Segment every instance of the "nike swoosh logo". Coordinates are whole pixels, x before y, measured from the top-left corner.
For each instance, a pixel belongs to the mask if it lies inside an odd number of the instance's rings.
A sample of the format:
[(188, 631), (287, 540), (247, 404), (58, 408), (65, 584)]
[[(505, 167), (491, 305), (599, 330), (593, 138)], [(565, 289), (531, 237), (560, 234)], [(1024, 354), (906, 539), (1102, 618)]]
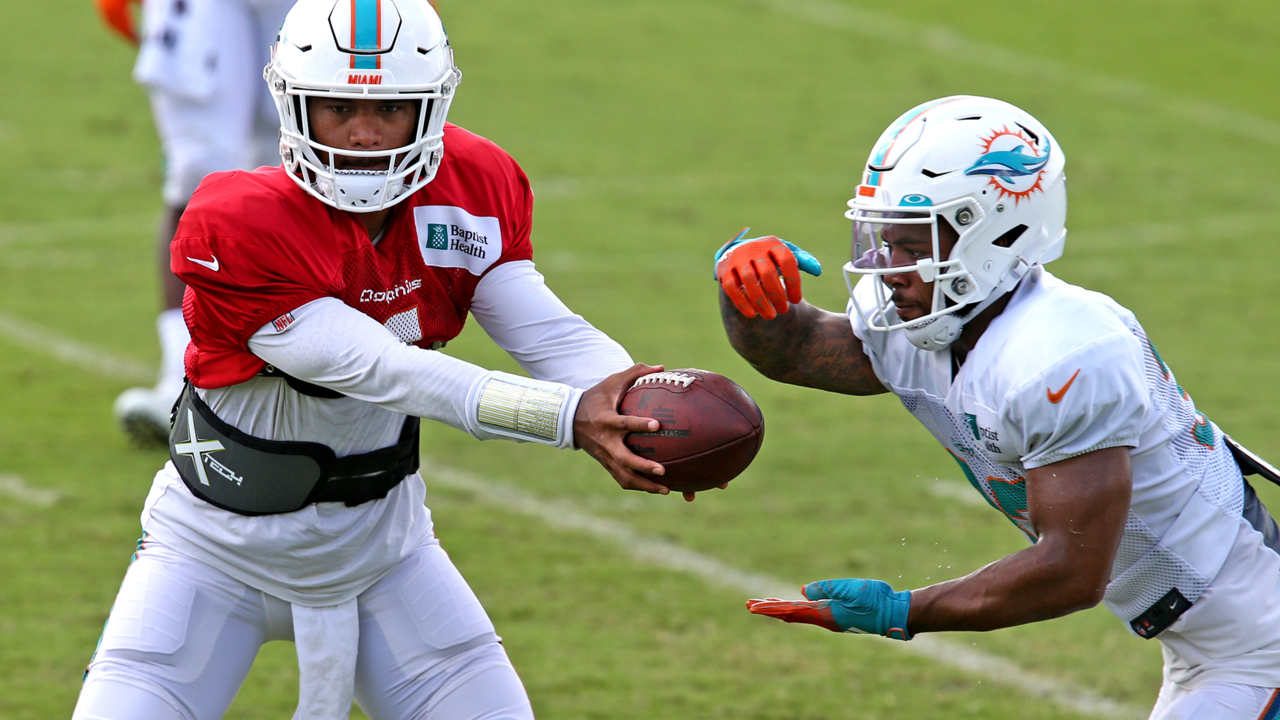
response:
[(1050, 389), (1046, 390), (1048, 399), (1050, 403), (1056, 404), (1060, 402), (1080, 372), (1080, 369), (1077, 370), (1062, 388), (1055, 392)]
[(208, 261), (189, 257), (185, 258), (190, 261), (207, 268), (214, 272), (218, 272), (220, 268), (220, 264), (215, 255), (211, 255), (212, 260)]

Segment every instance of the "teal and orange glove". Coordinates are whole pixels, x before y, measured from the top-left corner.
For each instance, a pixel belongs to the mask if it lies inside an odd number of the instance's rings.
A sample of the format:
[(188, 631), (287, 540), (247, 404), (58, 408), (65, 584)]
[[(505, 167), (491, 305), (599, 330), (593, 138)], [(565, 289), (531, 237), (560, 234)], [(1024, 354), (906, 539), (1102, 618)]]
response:
[(135, 45), (139, 44), (130, 5), (140, 3), (140, 0), (95, 0), (95, 4), (102, 19), (115, 31)]
[(857, 578), (811, 582), (802, 589), (807, 601), (790, 601), (773, 598), (748, 600), (746, 605), (749, 612), (773, 617), (792, 623), (798, 622), (818, 625), (834, 632), (874, 634), (901, 640), (908, 640), (912, 637), (907, 628), (907, 620), (911, 598), (910, 591), (895, 592), (886, 582)]
[(760, 316), (770, 320), (787, 312), (789, 306), (802, 300), (799, 271), (818, 277), (822, 270), (819, 262), (814, 256), (791, 243), (772, 236), (743, 239), (749, 228), (744, 228), (739, 235), (720, 248), (715, 255), (715, 278), (739, 312), (750, 319)]

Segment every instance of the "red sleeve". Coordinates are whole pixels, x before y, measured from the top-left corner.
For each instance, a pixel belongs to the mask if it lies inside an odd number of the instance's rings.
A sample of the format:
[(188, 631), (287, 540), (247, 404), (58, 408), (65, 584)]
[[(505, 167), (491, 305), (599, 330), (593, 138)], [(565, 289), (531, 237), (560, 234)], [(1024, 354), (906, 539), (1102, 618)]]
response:
[(183, 305), (184, 315), (193, 340), (187, 355), (187, 375), (197, 387), (220, 387), (241, 382), (256, 374), (265, 364), (248, 351), (247, 342), (258, 329), (297, 307), (333, 293), (327, 278), (332, 277), (314, 244), (303, 241), (306, 231), (292, 230), (293, 238), (285, 237), (287, 229), (298, 227), (295, 218), (288, 218), (277, 203), (267, 215), (241, 183), (238, 193), (217, 192), (220, 188), (194, 196), (183, 217), (171, 247), (171, 269), (187, 286)]
[(531, 234), (533, 219), (533, 195), (528, 178), (514, 158), (492, 141), (451, 124), (446, 124), (445, 147), (445, 164), (435, 182), (440, 190), (448, 195), (433, 197), (432, 201), (458, 205), (474, 215), (498, 217), (504, 245), (501, 255), (485, 272), (502, 263), (523, 260), (532, 260)]
[(533, 206), (534, 196), (527, 176), (514, 159), (507, 156), (511, 169), (511, 180), (509, 186), (510, 209), (508, 215), (510, 224), (509, 241), (504, 244), (503, 254), (498, 263), (520, 260), (532, 260), (533, 252), (531, 239)]

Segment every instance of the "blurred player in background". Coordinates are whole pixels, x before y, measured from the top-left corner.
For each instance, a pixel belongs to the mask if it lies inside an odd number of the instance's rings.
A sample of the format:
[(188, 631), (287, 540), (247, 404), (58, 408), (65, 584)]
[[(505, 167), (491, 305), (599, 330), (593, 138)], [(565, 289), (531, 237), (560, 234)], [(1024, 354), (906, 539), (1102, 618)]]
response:
[[(300, 664), (299, 719), (346, 719), (354, 696), (371, 718), (530, 718), (530, 703), (485, 611), (436, 540), (418, 466), (419, 417), (442, 422), (482, 439), (504, 439), (586, 449), (626, 488), (666, 494), (652, 479), (663, 467), (629, 453), (622, 441), (628, 431), (657, 431), (656, 420), (617, 415), (617, 402), (635, 379), (658, 368), (634, 365), (624, 349), (570, 310), (546, 287), (531, 258), (532, 191), (520, 166), (496, 145), (445, 121), (460, 76), (439, 18), (423, 0), (302, 0), (287, 16), (266, 75), (279, 112), (283, 167), (213, 174), (194, 193), (173, 242), (173, 266), (187, 286), (185, 305), (193, 342), (170, 444), (171, 461), (156, 475), (141, 518), (145, 533), (109, 616), (74, 714), (77, 719), (212, 719), (224, 715), (264, 641), (295, 640)], [(496, 372), (435, 352), (460, 333), (468, 313), (536, 379)]]
[(169, 429), (169, 412), (182, 387), (184, 352), (190, 339), (181, 312), (184, 284), (170, 270), (169, 246), (189, 198), (205, 175), (218, 171), (253, 168), (278, 163), (278, 125), (271, 99), (260, 77), (268, 58), (269, 48), (293, 0), (149, 0), (142, 5), (141, 37), (135, 30), (129, 0), (96, 0), (100, 12), (111, 28), (140, 47), (133, 78), (147, 87), (164, 158), (163, 212), (156, 235), (163, 309), (156, 320), (162, 358), (156, 386), (129, 389), (117, 398), (113, 413), (131, 438), (144, 445), (157, 445), (166, 441)]
[(261, 77), (278, 29), (294, 0), (148, 0), (142, 3), (141, 37), (136, 31), (131, 6), (139, 0), (95, 0), (102, 18), (114, 31), (140, 47), (133, 77), (147, 88), (164, 157), (163, 213), (156, 234), (163, 308), (156, 321), (162, 355), (157, 385), (129, 389), (117, 398), (113, 412), (127, 434), (141, 445), (159, 445), (167, 441), (170, 410), (182, 387), (184, 353), (190, 339), (181, 311), (184, 284), (170, 269), (170, 244), (190, 196), (206, 174), (279, 163), (278, 123), (272, 99)]
[(732, 346), (764, 375), (783, 382), (854, 395), (894, 392), (954, 458), (971, 484), (1025, 535), (1032, 545), (961, 578), (910, 591), (869, 579), (825, 580), (804, 586), (805, 601), (751, 600), (750, 611), (842, 632), (873, 633), (905, 641), (922, 632), (990, 630), (1054, 618), (1103, 603), (1139, 636), (1162, 641), (1165, 679), (1152, 719), (1252, 720), (1280, 712), (1280, 548), (1276, 525), (1241, 473), (1275, 474), (1274, 470), (1238, 446), (1193, 406), (1133, 314), (1106, 296), (1064, 283), (1042, 267), (1062, 253), (1066, 205), (1063, 151), (1034, 117), (1001, 101), (959, 95), (925, 103), (893, 122), (874, 147), (847, 216), (853, 221), (853, 260), (844, 267), (852, 298), (846, 313), (827, 312), (802, 301), (799, 271), (821, 272), (813, 256), (774, 237), (732, 240), (716, 254), (722, 317)]

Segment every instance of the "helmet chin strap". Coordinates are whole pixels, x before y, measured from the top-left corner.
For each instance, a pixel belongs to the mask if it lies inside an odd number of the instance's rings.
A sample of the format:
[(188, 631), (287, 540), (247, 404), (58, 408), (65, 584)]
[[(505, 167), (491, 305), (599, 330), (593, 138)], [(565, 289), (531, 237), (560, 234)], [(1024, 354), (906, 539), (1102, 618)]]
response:
[(962, 331), (965, 319), (957, 313), (950, 314), (905, 327), (903, 331), (914, 346), (926, 351), (937, 352), (950, 346)]
[(926, 351), (935, 352), (948, 348), (960, 335), (965, 324), (1015, 288), (1031, 267), (1020, 261), (990, 293), (980, 302), (946, 315), (903, 328), (907, 338), (916, 347)]

